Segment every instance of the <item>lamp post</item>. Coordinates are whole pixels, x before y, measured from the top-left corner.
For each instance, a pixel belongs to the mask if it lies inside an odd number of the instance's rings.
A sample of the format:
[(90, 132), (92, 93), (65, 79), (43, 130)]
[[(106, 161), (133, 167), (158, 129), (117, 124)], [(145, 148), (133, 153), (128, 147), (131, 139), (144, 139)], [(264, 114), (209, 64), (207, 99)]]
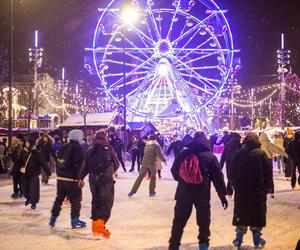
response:
[(40, 128), (39, 119), (39, 108), (38, 99), (39, 95), (38, 90), (38, 69), (42, 66), (43, 56), (43, 48), (40, 48), (39, 45), (39, 34), (37, 30), (36, 30), (34, 34), (34, 48), (30, 48), (28, 49), (29, 53), (29, 61), (34, 63), (34, 75), (33, 80), (34, 86), (33, 91), (34, 89), (34, 100), (35, 106), (34, 104), (36, 119), (37, 117), (37, 126), (38, 132)]
[(290, 64), (290, 55), (291, 51), (285, 49), (285, 40), (283, 32), (281, 35), (281, 49), (279, 50), (277, 50), (278, 65), (278, 69), (277, 71), (279, 75), (279, 78), (281, 82), (281, 90), (280, 95), (281, 99), (280, 104), (281, 102), (280, 117), (280, 123), (281, 129), (284, 129), (286, 124), (285, 119), (285, 99), (284, 101), (285, 95), (285, 84), (286, 86), (285, 79), (285, 74), (288, 70), (287, 71), (286, 66)]
[(13, 18), (14, 6), (14, 0), (11, 0), (10, 3), (10, 40), (9, 62), (9, 82), (8, 101), (8, 142), (9, 146), (11, 146), (12, 136), (12, 126), (13, 128), (12, 119), (12, 85), (14, 80), (13, 73), (13, 55), (14, 51), (13, 44), (14, 22)]
[(125, 59), (126, 53), (125, 43), (126, 37), (126, 25), (130, 26), (131, 25), (135, 22), (137, 18), (137, 14), (136, 10), (132, 7), (126, 6), (128, 7), (124, 8), (121, 14), (123, 22), (123, 105), (124, 111), (123, 109), (124, 129), (124, 143), (126, 146), (127, 142), (127, 136), (126, 129), (127, 121), (126, 123), (127, 113), (126, 92), (126, 61), (125, 63), (126, 57)]
[(62, 122), (64, 122), (65, 118), (65, 68), (62, 68), (61, 84), (62, 96)]

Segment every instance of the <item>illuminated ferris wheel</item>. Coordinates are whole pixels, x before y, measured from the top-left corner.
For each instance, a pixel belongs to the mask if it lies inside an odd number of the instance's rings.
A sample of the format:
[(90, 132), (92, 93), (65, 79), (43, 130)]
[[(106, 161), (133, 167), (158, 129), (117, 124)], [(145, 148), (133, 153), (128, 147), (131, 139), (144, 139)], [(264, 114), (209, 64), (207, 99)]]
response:
[(121, 106), (126, 104), (129, 120), (138, 117), (142, 119), (168, 119), (189, 117), (198, 122), (205, 124), (209, 114), (205, 111), (207, 106), (217, 101), (231, 72), (235, 52), (230, 27), (225, 16), (226, 10), (222, 10), (213, 0), (182, 0), (172, 1), (136, 0), (130, 1), (130, 10), (123, 13), (124, 1), (120, 0), (113, 0), (104, 8), (99, 9), (100, 15), (94, 34), (92, 52), (94, 66), (98, 76), (108, 95)]

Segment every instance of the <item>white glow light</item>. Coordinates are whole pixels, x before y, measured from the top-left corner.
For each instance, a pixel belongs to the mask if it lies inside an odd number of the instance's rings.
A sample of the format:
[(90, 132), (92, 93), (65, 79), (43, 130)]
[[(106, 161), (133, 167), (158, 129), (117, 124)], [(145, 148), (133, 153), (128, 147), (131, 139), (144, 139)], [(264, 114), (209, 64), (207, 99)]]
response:
[(128, 24), (133, 24), (137, 19), (138, 18), (138, 14), (136, 10), (132, 7), (126, 7), (122, 12), (122, 18), (125, 24), (130, 25)]
[(168, 68), (166, 64), (164, 63), (163, 63), (159, 65), (158, 72), (160, 76), (167, 76), (168, 74)]

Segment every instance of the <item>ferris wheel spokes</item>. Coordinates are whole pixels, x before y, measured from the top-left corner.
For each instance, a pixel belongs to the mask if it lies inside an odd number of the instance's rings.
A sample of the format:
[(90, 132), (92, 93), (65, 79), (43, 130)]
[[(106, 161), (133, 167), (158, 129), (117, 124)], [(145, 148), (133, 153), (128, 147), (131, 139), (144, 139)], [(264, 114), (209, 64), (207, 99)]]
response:
[(192, 72), (196, 77), (197, 75), (197, 79), (202, 83), (206, 85), (207, 84), (216, 89), (217, 89), (217, 87), (206, 79), (206, 78), (201, 75), (194, 70), (179, 59), (175, 58), (176, 62), (177, 61), (187, 69), (188, 71), (186, 72), (190, 73), (188, 72), (189, 71)]
[(148, 13), (152, 22), (154, 30), (154, 32), (157, 38), (157, 40), (160, 40), (161, 39), (161, 35), (157, 26), (157, 23), (156, 23), (154, 15), (152, 9), (151, 5), (148, 1), (147, 5), (148, 5), (147, 11), (148, 9)]
[[(181, 57), (178, 58), (181, 60), (182, 60), (189, 56), (190, 55), (197, 49), (199, 49), (213, 39), (214, 38), (210, 37), (209, 38), (200, 44), (194, 49), (192, 49), (187, 53), (186, 53)], [(180, 50), (179, 51), (180, 53)]]
[[(172, 45), (176, 44), (177, 46), (178, 42), (191, 33), (196, 29), (201, 28), (199, 27), (203, 26), (203, 23), (207, 21), (211, 18), (215, 16), (217, 12), (214, 12), (212, 13), (208, 16), (202, 20), (197, 24), (188, 30), (183, 34), (181, 35), (172, 42)], [(174, 47), (176, 47), (175, 45)]]
[[(137, 67), (128, 73), (125, 74), (125, 79), (126, 79), (130, 76), (134, 74), (136, 73), (134, 72), (136, 72), (150, 61), (151, 61), (153, 56), (152, 56)], [(124, 80), (122, 76), (121, 78), (112, 84), (111, 83), (111, 87), (112, 87), (118, 84)]]
[[(153, 39), (148, 36), (134, 25), (135, 24), (129, 24), (131, 25), (126, 25), (128, 26), (134, 30), (135, 31), (139, 33), (140, 33), (141, 37), (150, 44), (151, 47), (154, 46), (155, 42)], [(121, 16), (115, 12), (112, 12), (112, 15), (119, 19), (122, 23), (123, 21), (123, 20)]]
[(169, 40), (169, 37), (172, 31), (174, 22), (178, 11), (180, 7), (180, 1), (178, 1), (177, 4), (175, 11), (173, 15), (172, 20), (170, 25), (170, 29), (169, 27), (168, 32), (166, 38), (167, 39)]

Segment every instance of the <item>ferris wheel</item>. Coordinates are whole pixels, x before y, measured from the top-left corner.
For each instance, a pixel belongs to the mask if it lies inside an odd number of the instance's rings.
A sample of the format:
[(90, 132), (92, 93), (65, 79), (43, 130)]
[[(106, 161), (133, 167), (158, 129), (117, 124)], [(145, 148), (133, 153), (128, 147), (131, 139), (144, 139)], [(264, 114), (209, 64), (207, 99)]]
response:
[(177, 0), (173, 1), (135, 0), (130, 1), (130, 6), (135, 11), (127, 15), (137, 15), (136, 21), (127, 24), (122, 14), (123, 0), (113, 0), (104, 8), (99, 8), (100, 16), (93, 36), (93, 47), (89, 49), (92, 53), (94, 66), (101, 83), (105, 88), (106, 93), (121, 106), (126, 105), (131, 120), (135, 118), (144, 119), (169, 119), (190, 117), (198, 122), (205, 123), (210, 113), (205, 111), (207, 106), (217, 101), (231, 72), (235, 50), (231, 30), (225, 15), (226, 11), (221, 9), (213, 0)]

